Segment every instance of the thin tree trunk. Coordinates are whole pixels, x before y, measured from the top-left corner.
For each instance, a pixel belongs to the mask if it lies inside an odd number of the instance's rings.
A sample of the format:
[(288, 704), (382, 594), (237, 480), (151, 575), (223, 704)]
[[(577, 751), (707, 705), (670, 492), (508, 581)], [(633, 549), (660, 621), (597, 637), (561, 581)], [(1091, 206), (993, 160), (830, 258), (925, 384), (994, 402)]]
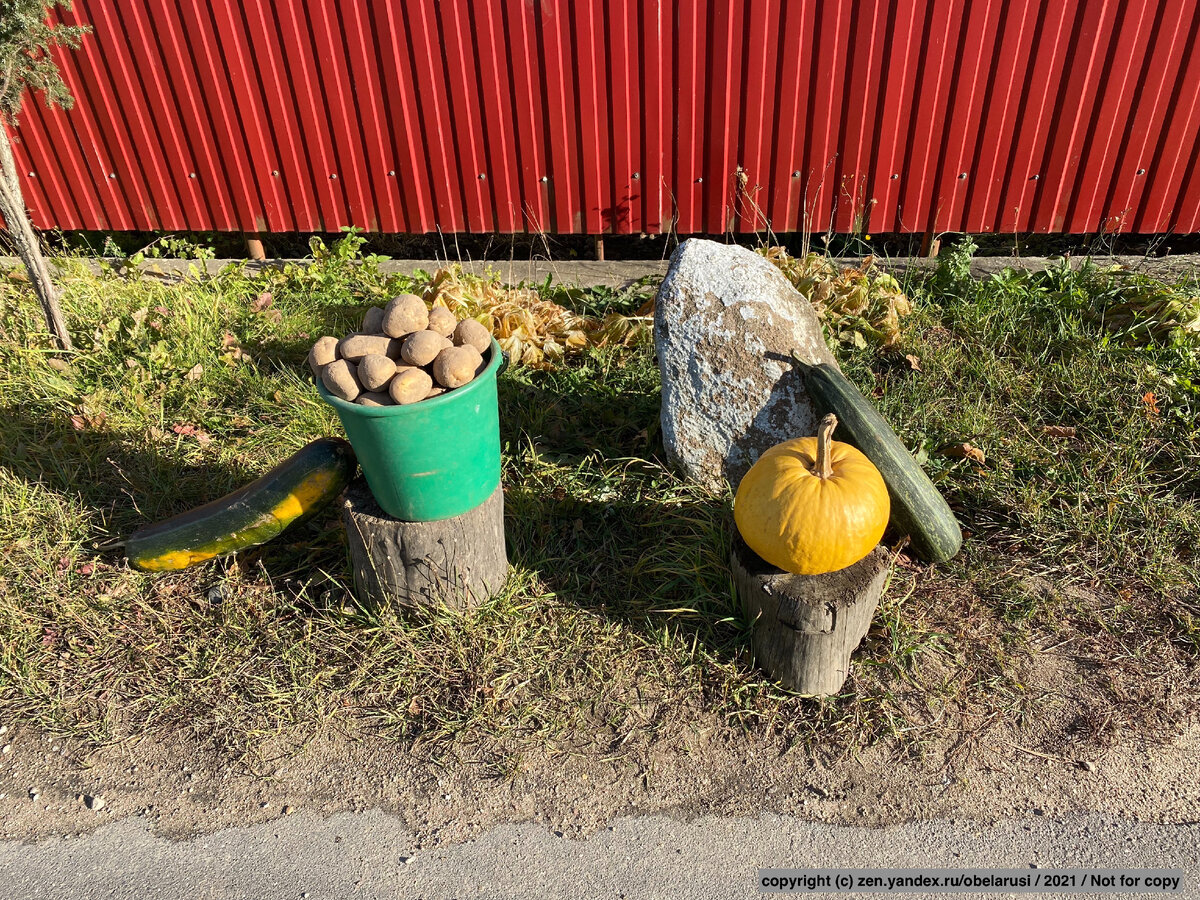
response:
[(59, 302), (59, 295), (53, 283), (48, 265), (41, 251), (40, 242), (30, 223), (21, 191), (14, 159), (3, 117), (0, 115), (0, 213), (3, 217), (44, 313), (48, 328), (63, 349), (72, 350), (72, 345)]

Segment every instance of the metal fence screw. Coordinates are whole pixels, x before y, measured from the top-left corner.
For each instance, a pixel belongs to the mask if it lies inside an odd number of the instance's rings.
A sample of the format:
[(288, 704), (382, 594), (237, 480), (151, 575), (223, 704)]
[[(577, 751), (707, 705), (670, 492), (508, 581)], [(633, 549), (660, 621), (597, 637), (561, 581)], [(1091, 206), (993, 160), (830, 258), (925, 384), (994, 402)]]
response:
[(395, 174), (395, 170), (389, 170), (386, 174), (390, 177), (394, 177), (396, 173)]
[(480, 180), (486, 180), (486, 174), (481, 172), (478, 176), (479, 181)]
[(1137, 175), (1144, 175), (1146, 171), (1144, 168), (1137, 170)]
[(967, 173), (963, 172), (958, 175), (959, 180), (960, 179), (966, 179), (967, 177)]
[(632, 174), (632, 179), (635, 180), (640, 180), (640, 172), (636, 172)]
[(793, 178), (797, 178), (801, 177), (801, 172), (798, 170), (794, 170), (791, 174)]

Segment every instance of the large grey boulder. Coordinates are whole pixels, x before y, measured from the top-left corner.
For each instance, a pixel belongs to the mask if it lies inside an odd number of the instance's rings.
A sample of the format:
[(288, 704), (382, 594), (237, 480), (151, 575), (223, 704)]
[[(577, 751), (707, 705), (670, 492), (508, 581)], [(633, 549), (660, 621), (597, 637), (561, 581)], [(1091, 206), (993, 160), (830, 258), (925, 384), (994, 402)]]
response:
[(662, 430), (667, 457), (691, 479), (719, 492), (727, 480), (735, 490), (743, 475), (766, 449), (784, 440), (815, 434), (819, 418), (804, 386), (802, 375), (789, 360), (793, 351), (805, 362), (837, 364), (826, 346), (815, 311), (771, 262), (744, 247), (691, 238), (677, 248), (659, 291), (655, 307), (654, 340), (662, 377)]

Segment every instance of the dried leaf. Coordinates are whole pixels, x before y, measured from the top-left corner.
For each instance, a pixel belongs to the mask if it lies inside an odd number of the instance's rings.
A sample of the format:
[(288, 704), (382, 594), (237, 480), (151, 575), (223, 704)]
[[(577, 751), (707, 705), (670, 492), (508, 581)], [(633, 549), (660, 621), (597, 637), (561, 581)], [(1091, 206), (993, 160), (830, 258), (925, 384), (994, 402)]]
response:
[(83, 407), (80, 407), (76, 414), (71, 415), (70, 420), (73, 428), (78, 431), (84, 431), (97, 430), (103, 427), (106, 422), (106, 414), (102, 412), (92, 413)]
[[(555, 364), (568, 354), (580, 352), (590, 347), (647, 343), (652, 339), (652, 321), (642, 316), (607, 315), (603, 320), (578, 314), (558, 304), (545, 299), (533, 288), (502, 286), (496, 273), (480, 276), (465, 273), (457, 264), (437, 270), (424, 287), (417, 285), (413, 291), (435, 306), (444, 306), (460, 318), (473, 318), (490, 329), (512, 361), (526, 365), (545, 367)], [(647, 301), (640, 312), (649, 315), (653, 310), (653, 301)]]
[(905, 359), (908, 363), (912, 371), (922, 371), (919, 365), (920, 361), (918, 356), (911, 354), (906, 354)]
[(1042, 433), (1048, 437), (1059, 438), (1072, 438), (1076, 436), (1077, 427), (1071, 426), (1053, 426), (1047, 425), (1042, 427)]
[(193, 381), (199, 380), (204, 375), (204, 369), (202, 365), (198, 363), (188, 370), (184, 377), (188, 380)]
[(949, 458), (964, 459), (969, 459), (981, 465), (985, 464), (986, 458), (984, 451), (969, 443), (965, 442), (943, 448), (942, 453)]
[(250, 359), (250, 354), (245, 351), (236, 337), (229, 333), (225, 333), (222, 340), (222, 347), (228, 351), (222, 356), (222, 360), (228, 365), (235, 365), (240, 361)]
[(170, 429), (176, 434), (185, 437), (194, 437), (203, 447), (209, 444), (213, 441), (211, 435), (191, 424), (176, 424)]
[(261, 292), (250, 305), (250, 310), (255, 313), (263, 312), (273, 304), (273, 294), (269, 292)]
[(1147, 408), (1147, 415), (1158, 415), (1160, 412), (1157, 402), (1156, 396), (1154, 392), (1146, 392), (1142, 399)]

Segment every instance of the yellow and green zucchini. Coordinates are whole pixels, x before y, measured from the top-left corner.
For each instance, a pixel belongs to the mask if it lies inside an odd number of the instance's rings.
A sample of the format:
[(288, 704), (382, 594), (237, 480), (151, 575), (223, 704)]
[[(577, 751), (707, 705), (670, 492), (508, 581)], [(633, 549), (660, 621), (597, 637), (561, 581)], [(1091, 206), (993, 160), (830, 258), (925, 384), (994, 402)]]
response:
[(826, 363), (811, 366), (800, 363), (808, 392), (821, 415), (832, 412), (838, 417), (841, 439), (857, 447), (881, 472), (891, 500), (891, 524), (898, 533), (909, 536), (912, 550), (920, 559), (939, 564), (958, 554), (962, 541), (961, 529), (948, 504), (895, 433), (871, 403), (839, 369)]
[(291, 525), (314, 513), (339, 495), (355, 470), (356, 458), (348, 442), (338, 438), (323, 438), (312, 442), (255, 481), (217, 500), (138, 530), (125, 541), (127, 557), (132, 566), (143, 571), (158, 572), (179, 570), (216, 557), (258, 546), (274, 538)]

